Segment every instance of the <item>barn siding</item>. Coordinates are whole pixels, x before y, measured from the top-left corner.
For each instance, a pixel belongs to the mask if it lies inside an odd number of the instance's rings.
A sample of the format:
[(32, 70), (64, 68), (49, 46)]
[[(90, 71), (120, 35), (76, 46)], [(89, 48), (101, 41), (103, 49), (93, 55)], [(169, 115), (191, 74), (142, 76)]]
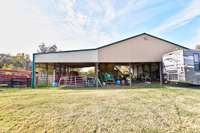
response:
[(97, 55), (97, 50), (91, 50), (89, 51), (81, 51), (69, 52), (53, 53), (43, 54), (39, 54), (35, 56), (35, 62), (38, 63), (61, 63), (70, 62), (68, 63), (78, 62), (82, 63), (83, 62), (89, 63), (92, 62), (96, 62), (98, 61), (97, 57), (98, 53)]
[(127, 39), (123, 41), (118, 42), (111, 45), (89, 50), (84, 50), (60, 52), (44, 54), (36, 54), (35, 57), (35, 62), (38, 63), (86, 63), (97, 62), (102, 63), (100, 62), (107, 63), (105, 62), (114, 63), (121, 63), (126, 62), (124, 63), (137, 62), (161, 62), (161, 59), (163, 55), (169, 52), (180, 49), (185, 49), (182, 47), (169, 42), (147, 34), (143, 34), (133, 38)]
[(111, 45), (106, 47), (100, 48), (98, 52), (98, 58), (99, 62), (160, 62), (163, 54), (179, 49), (184, 49), (182, 48), (170, 43), (154, 38), (147, 35), (141, 35), (143, 36), (139, 36), (133, 39), (130, 39), (119, 43), (115, 45)]

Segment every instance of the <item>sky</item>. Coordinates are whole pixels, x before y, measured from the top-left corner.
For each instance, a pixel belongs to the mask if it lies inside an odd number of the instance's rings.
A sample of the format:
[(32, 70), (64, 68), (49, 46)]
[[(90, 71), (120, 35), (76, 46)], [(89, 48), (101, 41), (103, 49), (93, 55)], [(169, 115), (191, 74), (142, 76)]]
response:
[(43, 43), (50, 45), (56, 44), (59, 50), (68, 50), (81, 49), (94, 48), (127, 38), (145, 32), (168, 40), (190, 48), (194, 48), (196, 44), (200, 44), (200, 0), (151, 0), (153, 1), (145, 0), (111, 0), (0, 0), (0, 53), (5, 53), (14, 54), (23, 52), (31, 55), (31, 54), (36, 52), (39, 44)]

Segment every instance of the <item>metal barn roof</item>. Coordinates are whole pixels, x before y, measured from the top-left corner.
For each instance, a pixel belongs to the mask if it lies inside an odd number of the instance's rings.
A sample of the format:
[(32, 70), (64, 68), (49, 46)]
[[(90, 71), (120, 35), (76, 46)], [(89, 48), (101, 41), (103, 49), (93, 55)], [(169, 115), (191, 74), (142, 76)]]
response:
[(160, 62), (163, 54), (179, 49), (188, 49), (188, 48), (155, 36), (145, 33), (143, 33), (138, 35), (118, 41), (107, 45), (92, 49), (70, 50), (72, 51), (62, 51), (47, 53), (35, 53), (34, 55), (36, 64), (37, 63), (81, 63), (102, 62), (134, 62)]

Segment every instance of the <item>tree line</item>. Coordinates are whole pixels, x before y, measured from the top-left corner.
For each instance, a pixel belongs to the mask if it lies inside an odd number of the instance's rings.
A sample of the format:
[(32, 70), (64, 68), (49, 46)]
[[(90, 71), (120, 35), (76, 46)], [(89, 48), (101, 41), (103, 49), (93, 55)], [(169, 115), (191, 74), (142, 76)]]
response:
[(31, 60), (29, 55), (27, 54), (22, 53), (18, 53), (18, 54), (13, 56), (9, 54), (0, 54), (0, 69), (20, 69), (27, 70), (31, 70)]
[[(6, 54), (2, 53), (0, 53), (0, 69), (14, 69), (27, 70), (31, 70), (32, 62), (30, 58), (30, 55), (23, 53), (19, 53), (15, 55)], [(57, 47), (56, 45), (49, 45), (49, 46), (44, 43), (43, 43), (38, 46), (37, 53), (41, 53), (56, 52), (58, 48)]]

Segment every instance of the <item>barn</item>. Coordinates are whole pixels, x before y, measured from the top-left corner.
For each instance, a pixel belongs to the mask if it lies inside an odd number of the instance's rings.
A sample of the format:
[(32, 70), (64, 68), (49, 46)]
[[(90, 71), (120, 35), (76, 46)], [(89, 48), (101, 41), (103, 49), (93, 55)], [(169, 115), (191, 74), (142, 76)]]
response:
[[(110, 85), (114, 84), (121, 85), (126, 85), (131, 87), (134, 83), (138, 82), (151, 81), (151, 82), (156, 81), (162, 82), (162, 65), (161, 61), (163, 55), (172, 51), (183, 49), (189, 49), (185, 47), (166, 40), (146, 33), (144, 33), (116, 42), (100, 47), (92, 49), (88, 49), (67, 51), (63, 51), (47, 53), (37, 53), (33, 54), (32, 81), (32, 86), (33, 88), (37, 86), (42, 83), (45, 85), (49, 85), (53, 83), (59, 83), (64, 82), (65, 85), (82, 86), (88, 85), (92, 85), (88, 83), (95, 83), (95, 86)], [(87, 67), (94, 67), (94, 76), (89, 77), (80, 77), (83, 76), (75, 72), (79, 68), (84, 68)]]

